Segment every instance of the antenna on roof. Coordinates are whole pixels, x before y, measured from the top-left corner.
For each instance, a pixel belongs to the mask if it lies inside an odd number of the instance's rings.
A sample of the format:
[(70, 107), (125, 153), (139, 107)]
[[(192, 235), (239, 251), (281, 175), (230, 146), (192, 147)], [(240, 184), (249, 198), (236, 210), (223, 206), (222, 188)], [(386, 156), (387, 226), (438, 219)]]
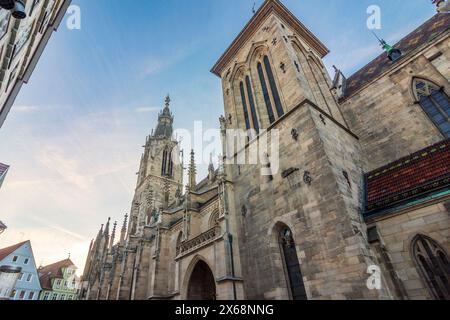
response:
[(257, 13), (256, 12), (256, 8), (255, 10), (256, 4), (256, 2), (254, 2), (252, 10), (253, 14)]

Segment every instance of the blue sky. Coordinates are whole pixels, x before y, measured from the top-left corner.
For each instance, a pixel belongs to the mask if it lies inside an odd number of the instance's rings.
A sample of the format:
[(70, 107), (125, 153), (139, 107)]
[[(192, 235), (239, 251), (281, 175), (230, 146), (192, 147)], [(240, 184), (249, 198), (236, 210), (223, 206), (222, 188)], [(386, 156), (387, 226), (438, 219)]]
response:
[[(11, 165), (11, 170), (0, 193), (0, 219), (9, 224), (9, 231), (0, 239), (0, 247), (22, 240), (32, 239), (38, 265), (66, 258), (70, 251), (75, 262), (82, 269), (90, 240), (108, 216), (121, 221), (123, 214), (129, 211), (135, 185), (142, 144), (156, 123), (157, 115), (167, 93), (171, 94), (176, 127), (191, 129), (194, 121), (202, 120), (205, 128), (215, 128), (223, 108), (220, 81), (208, 71), (251, 17), (254, 0), (150, 0), (74, 0), (73, 4), (79, 5), (82, 13), (82, 30), (67, 30), (64, 22), (51, 40), (29, 83), (22, 90), (0, 133), (0, 161)], [(366, 26), (367, 7), (374, 4), (381, 7), (382, 25), (379, 35), (394, 43), (436, 13), (429, 0), (327, 0), (284, 0), (284, 4), (332, 51), (324, 61), (331, 72), (333, 63), (349, 75), (380, 54), (380, 48)], [(256, 0), (256, 6), (260, 6), (263, 0)]]

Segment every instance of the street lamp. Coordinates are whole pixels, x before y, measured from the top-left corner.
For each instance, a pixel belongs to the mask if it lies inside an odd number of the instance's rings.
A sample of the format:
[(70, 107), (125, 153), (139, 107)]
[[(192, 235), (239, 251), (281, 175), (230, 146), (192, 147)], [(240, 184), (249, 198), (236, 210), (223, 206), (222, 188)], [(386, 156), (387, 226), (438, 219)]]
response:
[(24, 19), (26, 16), (25, 8), (25, 4), (23, 0), (0, 0), (0, 7), (6, 10), (10, 10), (12, 12), (12, 16), (17, 19)]

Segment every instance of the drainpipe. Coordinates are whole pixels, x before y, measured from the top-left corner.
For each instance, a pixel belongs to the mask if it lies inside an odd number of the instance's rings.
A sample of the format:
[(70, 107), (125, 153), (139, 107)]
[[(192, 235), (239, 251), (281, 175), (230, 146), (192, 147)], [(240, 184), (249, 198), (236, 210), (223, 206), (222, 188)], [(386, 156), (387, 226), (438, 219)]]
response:
[[(227, 238), (227, 242), (229, 253), (229, 261), (231, 269), (231, 272), (233, 279), (235, 278), (235, 267), (234, 263), (233, 242), (233, 236), (230, 231), (229, 220), (228, 203), (227, 199), (226, 186), (227, 181), (225, 177), (224, 176), (221, 182), (223, 195), (223, 203), (225, 219), (226, 230)], [(232, 284), (233, 286), (233, 300), (237, 300), (237, 291), (235, 281), (233, 280)]]

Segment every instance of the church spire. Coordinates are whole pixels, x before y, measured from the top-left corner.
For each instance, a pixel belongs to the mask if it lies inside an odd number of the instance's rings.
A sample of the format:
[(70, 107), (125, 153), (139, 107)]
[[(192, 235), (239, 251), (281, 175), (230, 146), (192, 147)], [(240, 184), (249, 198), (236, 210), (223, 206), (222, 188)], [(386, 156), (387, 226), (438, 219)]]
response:
[(105, 236), (109, 236), (109, 229), (111, 218), (108, 218), (108, 220), (105, 228), (104, 233)]
[(213, 162), (213, 155), (211, 152), (210, 157), (210, 162), (208, 168), (208, 177), (210, 181), (214, 180), (215, 176), (215, 170)]
[(124, 219), (123, 225), (121, 231), (120, 240), (120, 244), (122, 245), (124, 244), (127, 228), (127, 226), (128, 214), (125, 214)]
[(164, 109), (160, 113), (158, 119), (158, 124), (156, 129), (153, 134), (154, 137), (169, 138), (169, 140), (172, 136), (173, 130), (173, 126), (172, 128), (174, 118), (170, 110), (170, 104), (171, 100), (169, 95), (167, 95), (165, 101), (165, 105)]
[(113, 226), (113, 230), (112, 230), (110, 242), (109, 247), (111, 251), (114, 244), (116, 232), (117, 225), (117, 221), (115, 221)]
[(195, 155), (194, 150), (191, 150), (191, 157), (190, 161), (188, 174), (189, 176), (189, 186), (190, 190), (193, 190), (195, 188), (196, 184), (196, 176), (197, 170), (196, 172)]

